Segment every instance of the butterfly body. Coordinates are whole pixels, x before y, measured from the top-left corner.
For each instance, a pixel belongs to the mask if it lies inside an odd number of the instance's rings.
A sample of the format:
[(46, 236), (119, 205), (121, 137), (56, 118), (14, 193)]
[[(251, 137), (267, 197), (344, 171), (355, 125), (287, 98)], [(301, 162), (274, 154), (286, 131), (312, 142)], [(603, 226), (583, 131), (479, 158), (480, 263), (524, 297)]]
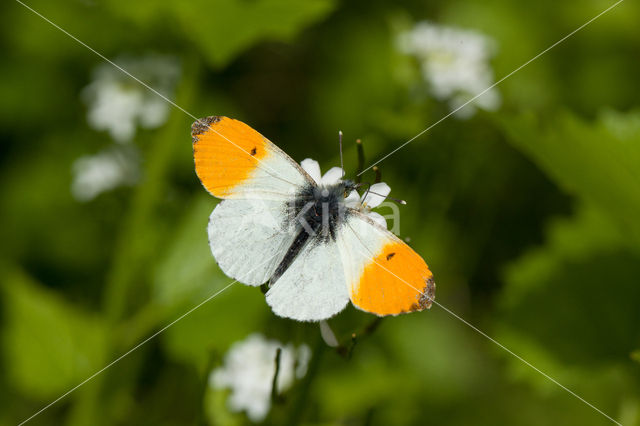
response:
[(290, 225), (296, 228), (296, 237), (283, 259), (278, 266), (270, 280), (270, 285), (274, 284), (284, 271), (289, 267), (303, 247), (307, 244), (325, 244), (331, 241), (335, 242), (340, 227), (344, 225), (346, 217), (349, 213), (345, 200), (345, 194), (351, 191), (355, 186), (353, 182), (347, 180), (328, 185), (315, 185), (311, 183), (306, 185), (296, 194), (292, 197), (287, 215), (290, 221)]
[(243, 283), (256, 286), (268, 282), (267, 302), (277, 315), (303, 321), (317, 321), (331, 317), (343, 309), (350, 299), (357, 308), (380, 315), (392, 315), (429, 308), (434, 295), (433, 275), (421, 257), (367, 213), (366, 202), (354, 201), (355, 187), (353, 182), (342, 179), (342, 170), (329, 182), (318, 182), (280, 149), (244, 123), (224, 117), (208, 117), (193, 124), (192, 133), (196, 171), (205, 188), (215, 196), (224, 199), (214, 210), (210, 218), (208, 230), (211, 250), (223, 272)]

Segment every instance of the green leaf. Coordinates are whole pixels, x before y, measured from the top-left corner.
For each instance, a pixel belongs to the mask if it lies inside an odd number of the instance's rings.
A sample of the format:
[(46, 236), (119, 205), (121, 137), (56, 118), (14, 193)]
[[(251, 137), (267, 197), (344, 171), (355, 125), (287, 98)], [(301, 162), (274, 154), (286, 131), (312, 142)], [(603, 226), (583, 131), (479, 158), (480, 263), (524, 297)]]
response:
[(289, 41), (303, 29), (326, 16), (334, 7), (334, 0), (307, 0), (303, 2), (292, 0), (198, 0), (187, 2), (158, 2), (149, 0), (132, 3), (124, 0), (110, 0), (107, 4), (116, 13), (127, 17), (142, 25), (149, 24), (153, 18), (161, 18), (177, 21), (182, 27), (182, 32), (199, 47), (212, 65), (217, 66), (225, 65), (237, 55), (259, 41), (272, 40)]
[(544, 124), (532, 115), (525, 115), (517, 118), (501, 119), (501, 123), (510, 136), (510, 141), (533, 161), (567, 192), (599, 208), (609, 216), (626, 235), (640, 245), (640, 156), (640, 112), (625, 114), (610, 112), (604, 113), (594, 125), (585, 122), (566, 112), (559, 114)]
[[(273, 315), (268, 307), (260, 290), (237, 283), (210, 300), (168, 329), (162, 334), (163, 342), (167, 351), (174, 359), (189, 363), (199, 367), (207, 366), (207, 360), (214, 354), (219, 358), (234, 341), (242, 339), (256, 330), (263, 330), (269, 318)], [(231, 278), (213, 281), (208, 287), (210, 295), (214, 294), (232, 282)], [(180, 314), (197, 305), (193, 303), (189, 305), (183, 305)], [(203, 297), (198, 303), (207, 299)]]
[(506, 270), (504, 291), (501, 300), (502, 315), (500, 323), (509, 324), (512, 329), (539, 343), (560, 361), (591, 366), (622, 362), (635, 347), (640, 339), (640, 331), (637, 326), (640, 321), (640, 312), (637, 308), (640, 298), (640, 288), (635, 277), (640, 276), (640, 259), (637, 251), (629, 249), (627, 240), (599, 210), (582, 206), (574, 218), (558, 221), (549, 227), (547, 241), (544, 246), (530, 251), (514, 262)]
[(333, 0), (309, 0), (302, 2), (294, 0), (219, 0), (214, 3), (203, 0), (188, 3), (178, 3), (175, 12), (185, 28), (185, 32), (198, 44), (214, 65), (223, 65), (240, 52), (261, 40), (291, 40), (300, 30), (327, 15), (333, 9)]
[(3, 342), (4, 354), (8, 367), (6, 374), (16, 389), (28, 395), (43, 399), (55, 398), (105, 365), (106, 328), (100, 319), (76, 308), (51, 291), (38, 285), (21, 271), (13, 270), (2, 277), (1, 289), (6, 321), (4, 325)]
[(175, 234), (166, 251), (158, 263), (152, 286), (154, 303), (162, 305), (174, 306), (182, 304), (189, 300), (193, 301), (205, 297), (211, 289), (210, 284), (215, 280), (223, 280), (225, 275), (220, 272), (212, 256), (207, 239), (207, 227), (208, 219), (215, 205), (213, 198), (207, 194), (202, 194), (187, 206), (186, 213), (177, 226)]
[(216, 390), (209, 386), (207, 386), (204, 397), (204, 409), (205, 415), (208, 420), (208, 424), (213, 425), (219, 425), (240, 426), (247, 423), (246, 422), (242, 413), (234, 413), (229, 410), (227, 401), (230, 393), (228, 390)]
[(503, 290), (501, 297), (503, 307), (511, 309), (530, 293), (554, 278), (563, 265), (571, 263), (586, 263), (593, 257), (607, 253), (613, 253), (630, 246), (624, 235), (612, 222), (606, 215), (596, 208), (585, 206), (579, 206), (574, 217), (552, 220), (547, 227), (546, 243), (542, 246), (530, 250), (505, 268), (505, 280), (508, 284)]

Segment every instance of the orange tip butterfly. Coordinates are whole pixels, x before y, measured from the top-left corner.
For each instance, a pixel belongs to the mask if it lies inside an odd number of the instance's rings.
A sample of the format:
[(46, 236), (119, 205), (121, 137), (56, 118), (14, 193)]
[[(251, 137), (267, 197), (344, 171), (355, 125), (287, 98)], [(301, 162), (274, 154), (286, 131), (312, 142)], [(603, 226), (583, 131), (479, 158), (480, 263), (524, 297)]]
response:
[(196, 172), (203, 186), (214, 196), (223, 199), (212, 212), (208, 226), (209, 243), (214, 257), (225, 274), (246, 285), (257, 286), (268, 283), (266, 300), (276, 315), (301, 321), (319, 321), (327, 319), (342, 311), (350, 300), (359, 309), (382, 316), (429, 309), (436, 293), (433, 275), (424, 260), (405, 243), (363, 211), (364, 207), (354, 208), (344, 200), (354, 195), (356, 184), (339, 176), (333, 183), (318, 183), (299, 165), (278, 147), (248, 125), (230, 118), (213, 116), (198, 120), (192, 126), (193, 148)]

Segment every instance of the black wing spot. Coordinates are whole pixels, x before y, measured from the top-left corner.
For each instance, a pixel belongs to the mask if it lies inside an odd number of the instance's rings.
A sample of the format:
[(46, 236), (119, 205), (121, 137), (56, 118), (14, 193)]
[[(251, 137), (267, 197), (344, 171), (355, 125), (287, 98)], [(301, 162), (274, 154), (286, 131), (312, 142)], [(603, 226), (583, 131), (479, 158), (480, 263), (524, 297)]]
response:
[(257, 152), (257, 148), (255, 146), (250, 152), (251, 155), (254, 156), (255, 156)]
[(392, 253), (387, 254), (386, 259), (388, 261), (395, 256), (395, 252), (390, 252)]

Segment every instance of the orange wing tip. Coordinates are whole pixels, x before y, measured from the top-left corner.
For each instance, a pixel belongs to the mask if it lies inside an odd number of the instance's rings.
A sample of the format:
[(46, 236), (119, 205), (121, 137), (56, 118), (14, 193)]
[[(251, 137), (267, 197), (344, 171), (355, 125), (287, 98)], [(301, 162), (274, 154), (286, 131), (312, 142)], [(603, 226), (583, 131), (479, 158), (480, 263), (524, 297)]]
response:
[(270, 142), (259, 133), (244, 123), (230, 118), (218, 116), (211, 116), (197, 120), (192, 126), (193, 154), (197, 176), (206, 189), (213, 195), (220, 198), (231, 197), (240, 185), (256, 185), (252, 180), (252, 174), (258, 166), (259, 162), (265, 160), (270, 151)]
[(394, 241), (384, 246), (365, 268), (360, 275), (358, 283), (352, 286), (351, 299), (354, 305), (363, 310), (381, 316), (394, 315), (425, 310), (430, 308), (434, 302), (436, 285), (432, 273), (423, 259), (404, 243)]
[(413, 304), (406, 310), (402, 310), (398, 312), (393, 313), (381, 314), (383, 315), (378, 314), (378, 316), (397, 316), (402, 314), (406, 314), (415, 312), (419, 312), (425, 310), (429, 310), (435, 300), (435, 293), (436, 285), (434, 279), (430, 278), (425, 281), (425, 286), (422, 290), (419, 295), (418, 302)]
[(199, 141), (199, 136), (206, 132), (210, 129), (211, 125), (215, 124), (221, 121), (225, 117), (219, 116), (210, 116), (199, 119), (192, 124), (191, 129), (192, 142), (195, 144)]

